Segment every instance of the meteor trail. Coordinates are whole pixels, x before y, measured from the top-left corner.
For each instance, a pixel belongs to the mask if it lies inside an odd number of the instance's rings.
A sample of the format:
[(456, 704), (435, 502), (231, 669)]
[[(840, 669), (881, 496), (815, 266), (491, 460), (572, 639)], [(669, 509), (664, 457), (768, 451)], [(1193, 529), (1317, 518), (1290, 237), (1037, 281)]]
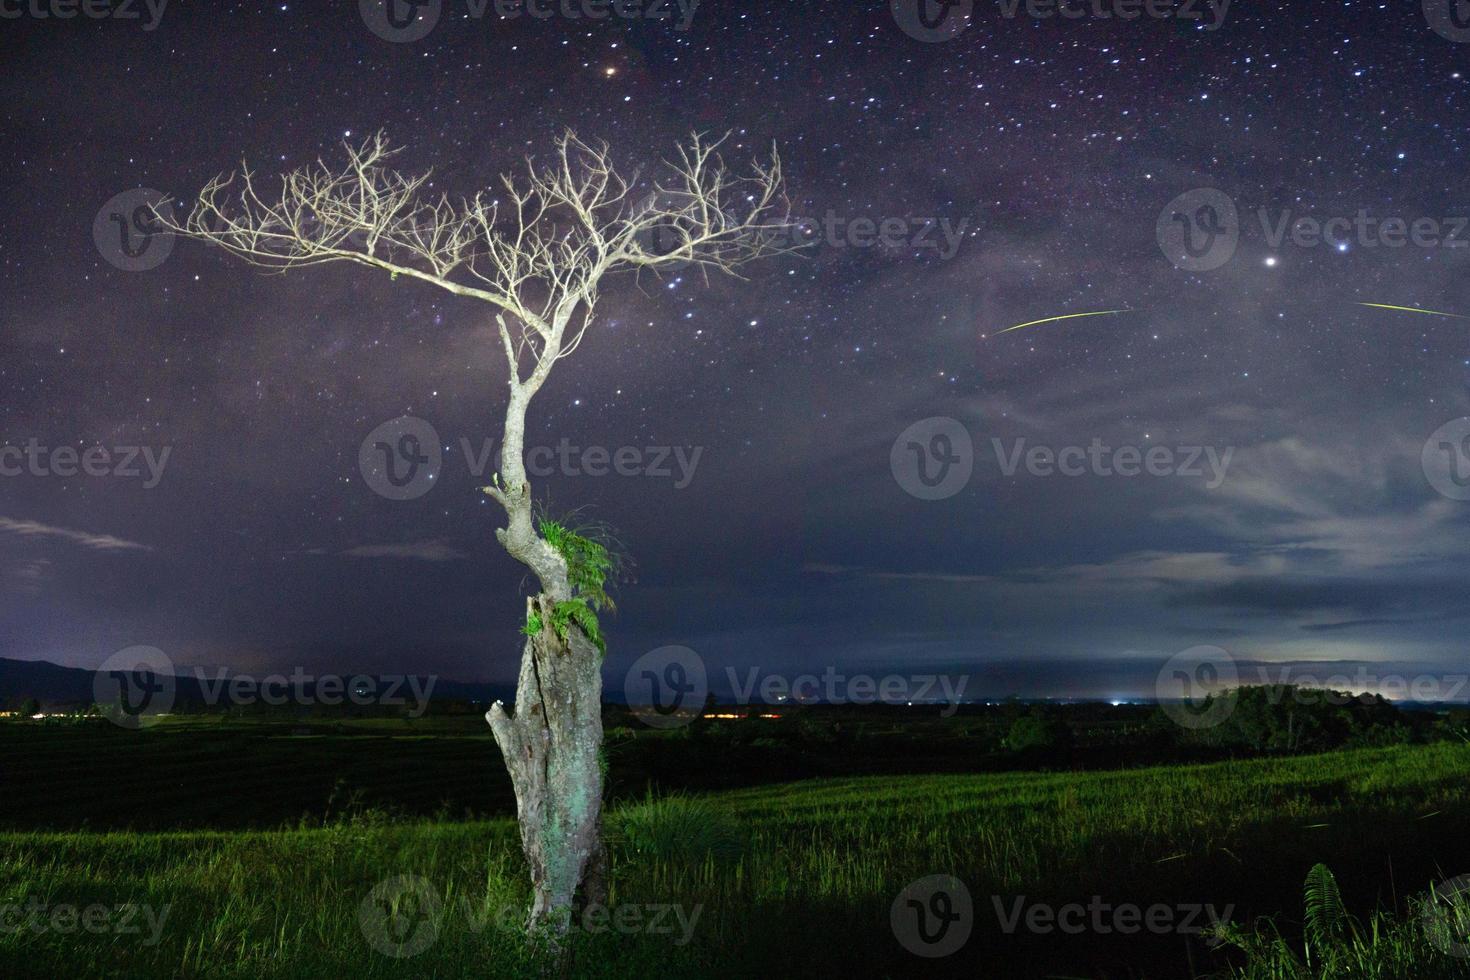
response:
[(1133, 310), (1119, 310), (1101, 311), (1071, 314), (1040, 319), (1012, 326), (998, 332), (995, 336), (1027, 327), (1070, 319), (1108, 315), (1130, 312)]
[(1470, 319), (1469, 317), (1463, 315), (1412, 307), (1373, 303), (1356, 303), (1361, 306), (1396, 311), (1411, 312), (1444, 317)]

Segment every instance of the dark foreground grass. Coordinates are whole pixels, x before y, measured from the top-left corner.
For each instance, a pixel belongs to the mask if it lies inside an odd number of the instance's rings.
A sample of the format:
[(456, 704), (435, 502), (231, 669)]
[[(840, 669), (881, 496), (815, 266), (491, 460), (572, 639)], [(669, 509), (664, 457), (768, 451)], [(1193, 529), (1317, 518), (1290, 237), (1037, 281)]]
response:
[[(1470, 870), (1470, 745), (1439, 744), (1293, 758), (1104, 773), (869, 778), (796, 783), (700, 797), (707, 809), (684, 821), (647, 803), (622, 809), (610, 821), (616, 852), (612, 905), (624, 908), (621, 930), (594, 918), (574, 937), (571, 975), (591, 977), (845, 975), (1185, 977), (1245, 965), (1195, 935), (1003, 932), (996, 909), (1036, 903), (1212, 904), (1252, 931), (1269, 926), (1289, 953), (1301, 914), (1301, 883), (1310, 866), (1323, 861), (1335, 871), (1349, 907), (1369, 921), (1375, 907), (1393, 911), (1403, 929), (1367, 958), (1387, 971), (1339, 976), (1467, 977), (1466, 961), (1438, 952), (1401, 912), (1436, 882)], [(145, 908), (164, 919), (152, 943), (150, 920), (138, 914), (131, 933), (0, 928), (0, 976), (377, 977), (540, 976), (514, 925), (527, 895), (511, 821), (391, 823), (365, 814), (323, 828), (282, 831), (0, 835), (0, 906)], [(911, 881), (943, 872), (962, 879), (973, 897), (975, 931), (962, 950), (942, 960), (919, 960), (898, 945), (889, 923), (892, 900)], [(384, 926), (369, 898), (375, 887), (402, 875), (400, 917)], [(426, 948), (403, 960), (380, 951), (405, 938)], [(1312, 976), (1257, 962), (1253, 976)], [(416, 909), (429, 893), (433, 915)]]
[(168, 721), (141, 731), (128, 731), (101, 721), (81, 724), (0, 724), (0, 777), (8, 798), (0, 809), (0, 829), (95, 829), (99, 830), (268, 829), (336, 812), (353, 796), (371, 807), (425, 817), (444, 811), (462, 818), (467, 812), (480, 817), (513, 812), (514, 796), (487, 727), (481, 719), (377, 719), (310, 726), (275, 723), (243, 723), (216, 716)]

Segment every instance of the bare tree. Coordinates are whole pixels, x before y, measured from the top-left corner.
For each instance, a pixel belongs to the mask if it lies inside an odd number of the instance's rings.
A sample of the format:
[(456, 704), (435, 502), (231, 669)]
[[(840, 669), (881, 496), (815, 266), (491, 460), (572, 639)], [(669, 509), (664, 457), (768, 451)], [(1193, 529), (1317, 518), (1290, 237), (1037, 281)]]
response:
[(583, 556), (541, 533), (523, 460), (527, 408), (558, 360), (575, 352), (592, 325), (601, 287), (612, 273), (685, 267), (732, 273), (754, 259), (791, 250), (779, 155), (756, 161), (747, 175), (731, 174), (719, 156), (721, 141), (694, 135), (649, 180), (618, 174), (605, 143), (588, 144), (568, 131), (545, 162), (528, 157), (524, 173), (502, 176), (500, 192), (459, 200), (429, 195), (430, 173), (408, 176), (386, 165), (397, 152), (380, 133), (358, 146), (347, 145), (346, 166), (311, 165), (286, 173), (267, 195), (249, 167), (209, 182), (188, 219), (179, 224), (168, 205), (158, 207), (159, 219), (174, 231), (219, 245), (254, 264), (283, 270), (331, 262), (351, 262), (489, 303), (509, 372), (500, 471), (484, 490), (504, 508), (507, 524), (495, 533), (506, 551), (533, 571), (541, 590), (527, 599), (527, 619), (514, 712), (497, 702), (486, 715), (515, 787), (521, 837), (534, 891), (529, 928), (563, 935), (580, 885), (589, 901), (605, 901), (601, 831), (601, 635), (594, 615), (603, 594), (601, 576), (577, 567)]

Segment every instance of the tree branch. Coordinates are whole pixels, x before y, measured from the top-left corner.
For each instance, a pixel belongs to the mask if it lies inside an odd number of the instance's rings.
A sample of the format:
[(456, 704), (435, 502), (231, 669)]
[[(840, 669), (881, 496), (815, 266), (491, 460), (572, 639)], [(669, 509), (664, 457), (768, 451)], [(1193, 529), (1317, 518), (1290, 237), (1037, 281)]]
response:
[[(483, 488), (505, 508), (510, 524), (499, 535), (509, 551), (535, 570), (548, 592), (564, 592), (565, 562), (535, 534), (522, 455), (526, 408), (558, 359), (572, 355), (592, 326), (603, 280), (618, 272), (663, 271), (689, 266), (737, 275), (741, 265), (762, 257), (794, 252), (778, 154), (754, 162), (745, 177), (729, 173), (718, 152), (729, 136), (714, 141), (697, 132), (664, 163), (662, 173), (645, 183), (638, 172), (620, 175), (606, 143), (588, 143), (568, 131), (555, 142), (555, 154), (545, 164), (528, 157), (523, 174), (501, 176), (500, 198), (486, 191), (458, 201), (429, 195), (432, 172), (408, 175), (389, 166), (400, 151), (380, 132), (359, 145), (344, 144), (347, 161), (336, 168), (320, 161), (279, 176), (279, 191), (265, 196), (249, 166), (208, 182), (186, 221), (178, 222), (167, 200), (154, 208), (161, 225), (181, 235), (216, 244), (258, 266), (282, 271), (334, 262), (352, 262), (491, 304), (510, 375), (502, 469), (494, 486)], [(521, 361), (529, 355), (531, 367), (523, 376)], [(654, 249), (655, 237), (669, 247)]]

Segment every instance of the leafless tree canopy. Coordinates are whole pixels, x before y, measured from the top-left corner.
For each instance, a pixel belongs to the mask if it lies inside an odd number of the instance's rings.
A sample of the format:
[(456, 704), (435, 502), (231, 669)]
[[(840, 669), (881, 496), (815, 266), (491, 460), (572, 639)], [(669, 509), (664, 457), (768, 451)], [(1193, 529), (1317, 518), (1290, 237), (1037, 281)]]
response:
[(527, 354), (533, 367), (525, 381), (538, 385), (550, 363), (573, 352), (591, 325), (602, 280), (612, 272), (689, 266), (733, 273), (747, 261), (790, 250), (788, 212), (781, 190), (781, 163), (775, 151), (740, 177), (728, 171), (718, 151), (725, 140), (694, 135), (646, 182), (637, 171), (626, 177), (617, 172), (605, 143), (588, 143), (569, 132), (558, 139), (548, 160), (527, 159), (524, 173), (501, 175), (501, 191), (462, 199), (428, 193), (431, 174), (406, 175), (389, 166), (398, 152), (381, 132), (358, 146), (346, 145), (347, 164), (335, 168), (321, 161), (280, 176), (278, 190), (266, 190), (248, 166), (209, 182), (188, 220), (179, 225), (161, 208), (160, 220), (178, 232), (216, 243), (258, 265), (284, 269), (348, 260), (425, 281), (459, 295), (480, 299), (497, 307), (514, 386)]
[(161, 223), (178, 233), (217, 244), (255, 264), (283, 270), (332, 262), (353, 262), (492, 304), (509, 377), (501, 471), (484, 491), (504, 506), (510, 521), (497, 535), (510, 553), (533, 569), (554, 599), (566, 599), (564, 562), (534, 531), (523, 455), (526, 408), (556, 362), (576, 350), (592, 324), (604, 277), (617, 272), (686, 268), (735, 274), (746, 261), (795, 250), (776, 150), (741, 176), (728, 170), (719, 152), (725, 140), (694, 134), (651, 176), (619, 174), (606, 143), (587, 143), (569, 131), (557, 140), (549, 159), (528, 158), (522, 173), (501, 175), (501, 190), (458, 199), (431, 192), (431, 174), (406, 175), (389, 166), (398, 152), (381, 132), (357, 146), (345, 145), (346, 164), (335, 168), (321, 161), (280, 175), (278, 189), (268, 190), (248, 165), (207, 183), (187, 221), (178, 224), (167, 201), (156, 209)]

